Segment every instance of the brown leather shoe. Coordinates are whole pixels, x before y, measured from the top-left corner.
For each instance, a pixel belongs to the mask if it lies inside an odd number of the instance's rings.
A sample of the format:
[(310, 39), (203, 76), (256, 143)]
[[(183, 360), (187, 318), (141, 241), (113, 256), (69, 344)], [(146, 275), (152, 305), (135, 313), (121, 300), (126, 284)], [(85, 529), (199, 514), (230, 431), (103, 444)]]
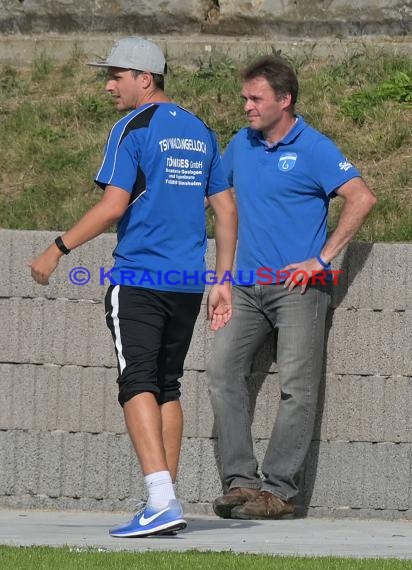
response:
[(257, 519), (273, 519), (294, 518), (295, 508), (290, 502), (285, 501), (279, 497), (267, 491), (263, 490), (255, 498), (246, 502), (242, 505), (235, 507), (231, 512), (231, 518), (238, 519), (254, 520)]
[(255, 499), (259, 494), (261, 490), (251, 488), (233, 487), (226, 494), (217, 498), (213, 504), (213, 509), (216, 515), (222, 518), (231, 518), (231, 512), (233, 508), (242, 505), (248, 501)]

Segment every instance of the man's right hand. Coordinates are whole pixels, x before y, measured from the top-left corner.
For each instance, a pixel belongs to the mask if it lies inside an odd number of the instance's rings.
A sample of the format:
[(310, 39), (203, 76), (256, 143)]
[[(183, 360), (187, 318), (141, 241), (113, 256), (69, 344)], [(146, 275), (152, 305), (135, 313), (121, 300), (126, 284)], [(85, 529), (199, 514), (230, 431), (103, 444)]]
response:
[(225, 283), (221, 285), (217, 284), (212, 286), (209, 293), (207, 302), (208, 320), (210, 320), (210, 326), (211, 330), (216, 331), (224, 327), (229, 321), (232, 315), (232, 292), (230, 283)]
[(42, 285), (49, 285), (49, 278), (56, 268), (62, 255), (62, 254), (54, 243), (53, 244), (36, 258), (28, 263), (28, 265), (31, 269), (32, 278), (38, 283)]

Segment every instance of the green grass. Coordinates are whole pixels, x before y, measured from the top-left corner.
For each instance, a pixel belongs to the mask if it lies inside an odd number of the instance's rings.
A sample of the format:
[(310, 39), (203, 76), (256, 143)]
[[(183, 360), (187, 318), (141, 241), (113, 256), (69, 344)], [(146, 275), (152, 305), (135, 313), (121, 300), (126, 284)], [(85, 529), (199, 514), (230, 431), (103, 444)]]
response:
[(405, 570), (412, 567), (412, 562), (406, 561), (377, 559), (317, 558), (285, 557), (276, 557), (265, 555), (260, 555), (225, 553), (211, 553), (187, 552), (183, 553), (161, 552), (134, 553), (126, 552), (115, 553), (107, 552), (86, 551), (78, 549), (57, 549), (42, 547), (19, 548), (13, 547), (0, 547), (0, 566), (5, 569), (24, 570), (34, 569), (39, 570), (105, 570), (126, 570), (130, 569), (149, 570), (155, 569), (160, 570), (187, 570), (219, 568), (221, 570), (237, 569), (260, 570), (270, 569), (281, 570)]
[[(19, 229), (67, 229), (102, 195), (92, 182), (100, 163), (103, 148), (109, 129), (119, 117), (104, 89), (105, 74), (101, 71), (96, 72), (84, 65), (85, 55), (75, 47), (70, 61), (62, 65), (53, 61), (50, 54), (40, 53), (29, 69), (17, 69), (10, 66), (0, 66), (0, 118), (2, 126), (2, 143), (0, 147), (0, 227)], [(301, 89), (297, 110), (314, 126), (335, 140), (350, 160), (354, 162), (379, 198), (378, 204), (358, 235), (358, 239), (370, 241), (412, 241), (412, 59), (405, 56), (386, 54), (360, 47), (358, 52), (340, 60), (315, 60), (311, 53), (292, 58), (285, 55), (297, 70)], [(175, 101), (199, 114), (217, 133), (222, 150), (238, 129), (245, 125), (236, 66), (229, 61), (216, 60), (201, 64), (194, 70), (172, 68), (167, 81), (167, 92)], [(341, 200), (332, 201), (329, 225), (332, 230), (340, 212)], [(213, 217), (208, 213), (209, 232), (213, 233)]]

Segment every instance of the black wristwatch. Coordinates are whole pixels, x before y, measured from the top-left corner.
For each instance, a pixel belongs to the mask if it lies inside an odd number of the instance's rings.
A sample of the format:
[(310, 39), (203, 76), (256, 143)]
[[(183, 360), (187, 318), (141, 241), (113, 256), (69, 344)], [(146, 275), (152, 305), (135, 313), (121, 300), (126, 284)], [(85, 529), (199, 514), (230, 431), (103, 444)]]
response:
[(55, 239), (55, 243), (58, 248), (63, 254), (67, 255), (69, 254), (71, 250), (66, 247), (61, 237), (60, 236)]

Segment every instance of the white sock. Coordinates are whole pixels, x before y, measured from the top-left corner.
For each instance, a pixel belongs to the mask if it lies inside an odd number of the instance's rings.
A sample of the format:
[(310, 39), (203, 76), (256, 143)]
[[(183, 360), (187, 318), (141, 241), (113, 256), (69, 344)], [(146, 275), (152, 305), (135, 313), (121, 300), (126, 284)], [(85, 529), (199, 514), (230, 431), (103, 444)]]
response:
[(173, 485), (169, 471), (159, 471), (161, 472), (152, 473), (144, 477), (145, 484), (149, 495), (147, 503), (156, 508), (162, 508), (167, 506), (170, 500), (176, 499), (175, 493), (173, 487)]

